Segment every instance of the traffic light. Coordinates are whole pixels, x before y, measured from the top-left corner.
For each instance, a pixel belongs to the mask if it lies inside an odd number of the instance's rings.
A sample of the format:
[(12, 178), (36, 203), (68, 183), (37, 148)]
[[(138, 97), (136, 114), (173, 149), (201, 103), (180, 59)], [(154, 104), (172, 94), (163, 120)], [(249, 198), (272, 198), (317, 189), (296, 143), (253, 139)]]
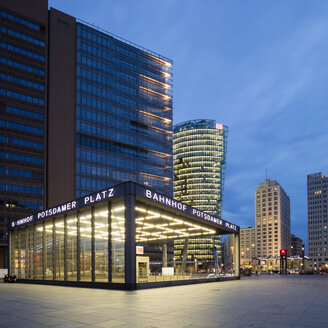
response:
[(287, 250), (285, 249), (281, 249), (280, 252), (281, 259), (283, 259), (287, 258)]
[(281, 249), (280, 252), (280, 273), (282, 274), (286, 274), (287, 272), (287, 249)]

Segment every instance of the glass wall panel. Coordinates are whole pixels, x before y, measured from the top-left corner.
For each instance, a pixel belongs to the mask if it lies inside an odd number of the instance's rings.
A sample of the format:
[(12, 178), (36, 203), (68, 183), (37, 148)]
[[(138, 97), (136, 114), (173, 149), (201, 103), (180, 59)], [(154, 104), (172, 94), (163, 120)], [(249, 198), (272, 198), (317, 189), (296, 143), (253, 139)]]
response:
[(44, 256), (45, 266), (45, 279), (48, 280), (53, 280), (53, 267), (54, 263), (53, 262), (54, 258), (53, 253), (53, 225), (52, 220), (45, 223), (45, 237), (44, 235), (45, 241), (45, 252)]
[(64, 280), (64, 218), (62, 217), (60, 218), (55, 219), (55, 280)]
[(31, 279), (35, 278), (34, 277), (34, 230), (34, 226), (28, 226), (26, 230), (26, 234), (27, 254), (27, 274), (26, 278)]
[(95, 282), (108, 282), (108, 207), (107, 203), (100, 207), (95, 208), (94, 212), (95, 228)]
[(26, 228), (22, 228), (19, 232), (20, 246), (19, 244), (20, 250), (20, 268), (18, 277), (22, 279), (25, 279), (26, 277)]
[(15, 229), (17, 230), (14, 230), (11, 236), (11, 251), (11, 274), (13, 274), (17, 276), (18, 278), (19, 270), (19, 230)]
[(91, 263), (92, 258), (91, 253), (91, 238), (92, 234), (91, 219), (91, 209), (80, 211), (79, 218), (79, 225), (80, 247), (80, 281), (92, 281), (91, 272)]
[(111, 219), (111, 242), (112, 252), (111, 256), (112, 262), (112, 282), (117, 283), (125, 283), (125, 218), (124, 211), (125, 209), (124, 204), (121, 200), (121, 202), (112, 202)]
[(36, 272), (36, 279), (43, 279), (43, 230), (43, 225), (40, 221), (35, 227), (35, 248), (36, 256), (35, 260)]
[(77, 214), (78, 213), (74, 212), (73, 213), (68, 215), (66, 219), (67, 229), (66, 257), (67, 273), (67, 280), (72, 281), (76, 281), (77, 279)]

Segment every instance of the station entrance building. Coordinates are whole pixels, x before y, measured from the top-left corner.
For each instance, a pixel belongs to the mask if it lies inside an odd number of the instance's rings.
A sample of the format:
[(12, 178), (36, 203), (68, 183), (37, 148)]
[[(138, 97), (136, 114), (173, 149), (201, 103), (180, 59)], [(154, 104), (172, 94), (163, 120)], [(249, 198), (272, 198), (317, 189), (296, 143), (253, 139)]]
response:
[[(192, 272), (186, 272), (185, 267), (167, 259), (167, 244), (177, 239), (188, 239), (228, 233), (232, 238), (234, 250), (233, 269), (229, 273), (229, 277), (239, 280), (239, 227), (231, 223), (205, 213), (143, 186), (130, 181), (118, 185), (48, 209), (10, 223), (10, 273), (18, 276), (18, 281), (73, 286), (122, 289), (130, 290), (144, 288), (211, 281), (220, 278), (219, 267), (215, 274)], [(163, 257), (161, 264), (161, 272), (155, 271), (149, 258), (143, 250), (152, 245), (162, 245)]]

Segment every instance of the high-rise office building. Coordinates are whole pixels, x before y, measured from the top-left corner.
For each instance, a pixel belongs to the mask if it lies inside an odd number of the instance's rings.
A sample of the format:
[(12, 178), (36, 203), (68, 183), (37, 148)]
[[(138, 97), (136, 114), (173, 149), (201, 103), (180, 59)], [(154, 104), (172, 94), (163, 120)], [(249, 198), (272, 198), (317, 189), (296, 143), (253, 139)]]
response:
[(327, 241), (328, 233), (327, 235), (328, 217), (327, 209), (328, 201), (328, 177), (325, 177), (323, 172), (307, 175), (307, 188), (308, 210), (308, 242), (309, 264), (312, 269), (317, 270), (328, 269), (328, 248)]
[(241, 267), (251, 267), (252, 265), (252, 259), (256, 257), (256, 233), (255, 228), (251, 227), (246, 228), (240, 229), (240, 263)]
[(171, 91), (172, 61), (164, 57), (81, 22), (72, 17), (51, 8), (49, 19), (50, 38), (49, 43), (49, 126), (48, 141), (49, 145), (48, 168), (48, 206), (61, 202), (66, 199), (82, 196), (96, 190), (128, 180), (147, 185), (172, 196), (172, 98)]
[(26, 215), (43, 207), (49, 207), (124, 181), (129, 180), (149, 186), (169, 196), (173, 196), (172, 113), (172, 61), (162, 56), (79, 20), (48, 6), (48, 0), (2, 0), (1, 4), (0, 93), (0, 227), (0, 267), (6, 266), (3, 259), (7, 248), (6, 231), (7, 222)]
[(262, 257), (280, 256), (280, 250), (285, 249), (290, 250), (291, 237), (290, 236), (290, 199), (284, 190), (276, 180), (265, 179), (264, 183), (260, 183), (255, 192), (255, 219), (257, 246), (257, 256)]
[(290, 255), (292, 256), (296, 256), (304, 258), (304, 244), (302, 239), (292, 234), (291, 237), (291, 248)]
[(45, 154), (46, 98), (47, 81), (46, 77), (47, 67), (47, 31), (48, 9), (46, 1), (2, 0), (0, 4), (0, 32), (1, 36), (0, 49), (0, 268), (7, 267), (7, 223), (13, 220), (27, 215), (43, 207), (45, 194)]
[[(174, 165), (174, 198), (210, 214), (221, 217), (222, 198), (224, 182), (224, 174), (227, 144), (228, 127), (218, 123), (214, 120), (194, 120), (181, 123), (174, 127), (173, 147)], [(217, 248), (219, 257), (221, 257), (221, 245), (219, 236), (206, 238), (189, 240), (187, 260), (199, 262), (200, 266), (208, 267), (208, 263), (214, 263), (214, 248)], [(181, 261), (183, 257), (183, 252), (184, 242), (180, 240), (175, 242), (175, 248), (174, 255), (176, 261)]]

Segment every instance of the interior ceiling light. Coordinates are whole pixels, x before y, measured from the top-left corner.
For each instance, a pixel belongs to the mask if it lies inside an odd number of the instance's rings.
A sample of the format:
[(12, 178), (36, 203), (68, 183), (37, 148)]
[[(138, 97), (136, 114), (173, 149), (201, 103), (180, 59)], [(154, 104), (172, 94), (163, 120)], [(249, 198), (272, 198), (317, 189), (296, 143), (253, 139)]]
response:
[[(136, 206), (136, 212), (138, 212), (142, 215), (136, 214), (135, 222), (137, 226), (136, 229), (136, 242), (144, 241), (142, 242), (161, 240), (180, 238), (185, 238), (191, 236), (202, 236), (215, 234), (217, 232), (215, 230), (198, 224), (194, 224), (190, 222), (185, 221), (185, 219), (177, 218), (172, 217), (167, 215), (162, 215), (161, 213), (149, 210), (140, 206)], [(146, 217), (144, 217), (144, 213), (147, 213)]]

